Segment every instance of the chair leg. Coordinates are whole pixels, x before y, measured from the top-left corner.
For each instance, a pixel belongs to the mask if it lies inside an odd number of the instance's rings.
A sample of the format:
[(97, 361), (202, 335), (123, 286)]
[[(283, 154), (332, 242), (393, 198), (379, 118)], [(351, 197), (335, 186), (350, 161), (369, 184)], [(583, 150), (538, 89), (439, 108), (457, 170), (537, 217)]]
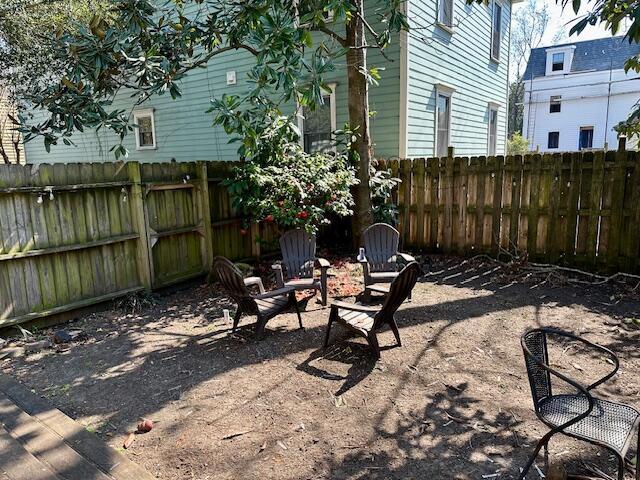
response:
[(326, 270), (323, 269), (321, 276), (321, 290), (322, 306), (325, 307), (327, 306), (327, 299), (328, 295), (327, 288), (327, 274)]
[(527, 474), (530, 469), (535, 461), (538, 454), (543, 447), (547, 445), (550, 439), (555, 432), (551, 431), (544, 435), (538, 443), (533, 453), (529, 459), (525, 467), (518, 478), (518, 480), (525, 480)]
[(236, 330), (240, 320), (242, 313), (241, 309), (238, 307), (234, 316), (232, 331), (233, 334)]
[(365, 291), (363, 297), (363, 302), (366, 304), (370, 304), (372, 296), (371, 297), (371, 292), (368, 288), (367, 290), (367, 286), (365, 284)]
[(381, 357), (379, 344), (375, 332), (371, 331), (372, 332), (369, 332), (367, 336), (367, 340), (372, 349), (373, 349), (376, 359), (380, 359)]
[(640, 426), (638, 429), (638, 439), (636, 455), (635, 474), (635, 478), (636, 480), (640, 480)]
[(265, 331), (265, 328), (268, 320), (258, 316), (258, 318), (255, 329), (255, 337), (258, 339), (262, 339), (264, 335)]
[(299, 328), (302, 329), (304, 328), (302, 322), (302, 320), (298, 302), (295, 295), (295, 291), (291, 293), (292, 300), (295, 306), (295, 308), (299, 322)]
[(624, 480), (625, 468), (625, 464), (624, 459), (621, 455), (616, 455), (618, 459), (618, 480)]
[(331, 328), (334, 321), (335, 320), (334, 315), (334, 311), (332, 310), (331, 314), (330, 314), (326, 330), (326, 332), (323, 347), (324, 345), (324, 348), (328, 347), (330, 335)]
[(391, 329), (396, 339), (398, 347), (402, 346), (398, 327), (396, 322), (394, 318), (393, 317), (389, 323)]

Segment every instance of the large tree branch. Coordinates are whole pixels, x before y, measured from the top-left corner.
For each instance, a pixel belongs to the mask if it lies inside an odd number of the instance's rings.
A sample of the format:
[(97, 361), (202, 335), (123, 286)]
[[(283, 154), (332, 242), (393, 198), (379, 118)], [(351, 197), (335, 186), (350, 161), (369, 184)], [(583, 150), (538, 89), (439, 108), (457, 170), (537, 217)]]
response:
[(345, 48), (347, 47), (347, 43), (346, 39), (342, 37), (338, 34), (332, 30), (323, 25), (310, 29), (313, 30), (319, 31), (323, 33), (324, 33), (338, 42), (341, 46)]

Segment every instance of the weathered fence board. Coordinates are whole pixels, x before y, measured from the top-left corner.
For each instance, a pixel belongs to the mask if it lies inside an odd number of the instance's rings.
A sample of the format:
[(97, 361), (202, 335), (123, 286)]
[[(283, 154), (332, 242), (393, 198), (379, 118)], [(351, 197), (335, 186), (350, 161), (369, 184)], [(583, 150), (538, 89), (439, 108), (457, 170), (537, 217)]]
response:
[[(163, 287), (208, 272), (214, 255), (224, 255), (236, 260), (254, 257), (274, 244), (278, 232), (273, 225), (253, 225), (246, 233), (241, 230), (242, 221), (232, 207), (227, 190), (220, 182), (231, 174), (232, 164), (221, 162), (142, 164), (130, 162), (41, 165), (37, 166), (0, 165), (0, 326), (7, 326), (97, 303), (140, 290)], [(258, 246), (254, 241), (258, 236), (261, 242)]]
[(500, 157), (457, 157), (402, 160), (390, 163), (402, 181), (397, 197), (400, 203), (400, 229), (405, 246), (432, 251), (498, 254), (502, 251), (526, 253), (532, 260), (572, 265), (604, 271), (638, 272), (640, 247), (640, 154), (632, 151), (609, 151)]

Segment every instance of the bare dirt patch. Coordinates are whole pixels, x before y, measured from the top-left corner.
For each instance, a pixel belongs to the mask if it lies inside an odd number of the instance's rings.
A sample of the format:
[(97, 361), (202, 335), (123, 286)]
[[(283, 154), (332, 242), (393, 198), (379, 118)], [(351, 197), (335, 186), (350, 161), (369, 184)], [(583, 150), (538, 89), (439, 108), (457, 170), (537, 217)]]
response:
[[(250, 318), (243, 318), (241, 332), (233, 336), (223, 318), (222, 308), (234, 308), (216, 286), (205, 284), (159, 297), (154, 304), (136, 315), (116, 309), (80, 319), (72, 324), (86, 333), (86, 338), (63, 351), (45, 350), (2, 360), (3, 368), (118, 449), (142, 417), (154, 420), (154, 429), (137, 437), (125, 454), (161, 479), (447, 479), (514, 478), (546, 428), (535, 418), (518, 338), (529, 327), (551, 325), (567, 329), (615, 350), (621, 358), (620, 374), (597, 391), (601, 396), (640, 407), (639, 351), (636, 321), (640, 316), (640, 303), (603, 287), (513, 282), (512, 275), (505, 276), (490, 262), (463, 262), (459, 259), (440, 258), (397, 314), (404, 346), (396, 349), (391, 331), (381, 332), (382, 360), (376, 363), (362, 340), (353, 338), (336, 325), (329, 350), (321, 348), (329, 310), (310, 300), (302, 317), (306, 328), (299, 331), (294, 313), (270, 321), (263, 341), (252, 339)], [(584, 469), (583, 460), (611, 473), (614, 465), (606, 454), (569, 439), (559, 437), (550, 444), (550, 461)], [(586, 382), (611, 367), (600, 358), (560, 345), (557, 359), (571, 375)], [(333, 293), (348, 290), (358, 268), (343, 262), (334, 274)], [(540, 478), (533, 469), (529, 478)], [(537, 465), (546, 467), (541, 455)]]

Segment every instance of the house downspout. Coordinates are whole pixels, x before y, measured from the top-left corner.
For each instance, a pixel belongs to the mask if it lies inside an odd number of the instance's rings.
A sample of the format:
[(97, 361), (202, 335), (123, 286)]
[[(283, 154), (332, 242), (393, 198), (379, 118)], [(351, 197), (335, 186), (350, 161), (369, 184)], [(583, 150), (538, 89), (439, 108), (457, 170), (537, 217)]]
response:
[[(408, 154), (408, 93), (409, 83), (408, 79), (409, 43), (409, 36), (407, 31), (401, 29), (400, 34), (400, 65), (399, 120), (399, 137), (398, 154), (401, 159), (407, 158)], [(404, 15), (409, 19), (409, 1), (405, 1), (403, 4)]]
[(510, 15), (509, 20), (508, 47), (507, 69), (506, 82), (507, 83), (505, 104), (506, 106), (505, 113), (505, 127), (504, 131), (505, 135), (503, 145), (503, 154), (507, 156), (507, 148), (509, 124), (510, 106), (509, 98), (510, 94), (510, 85), (511, 83), (509, 77), (509, 67), (511, 60), (511, 36), (512, 24), (513, 2), (511, 2), (509, 11)]

